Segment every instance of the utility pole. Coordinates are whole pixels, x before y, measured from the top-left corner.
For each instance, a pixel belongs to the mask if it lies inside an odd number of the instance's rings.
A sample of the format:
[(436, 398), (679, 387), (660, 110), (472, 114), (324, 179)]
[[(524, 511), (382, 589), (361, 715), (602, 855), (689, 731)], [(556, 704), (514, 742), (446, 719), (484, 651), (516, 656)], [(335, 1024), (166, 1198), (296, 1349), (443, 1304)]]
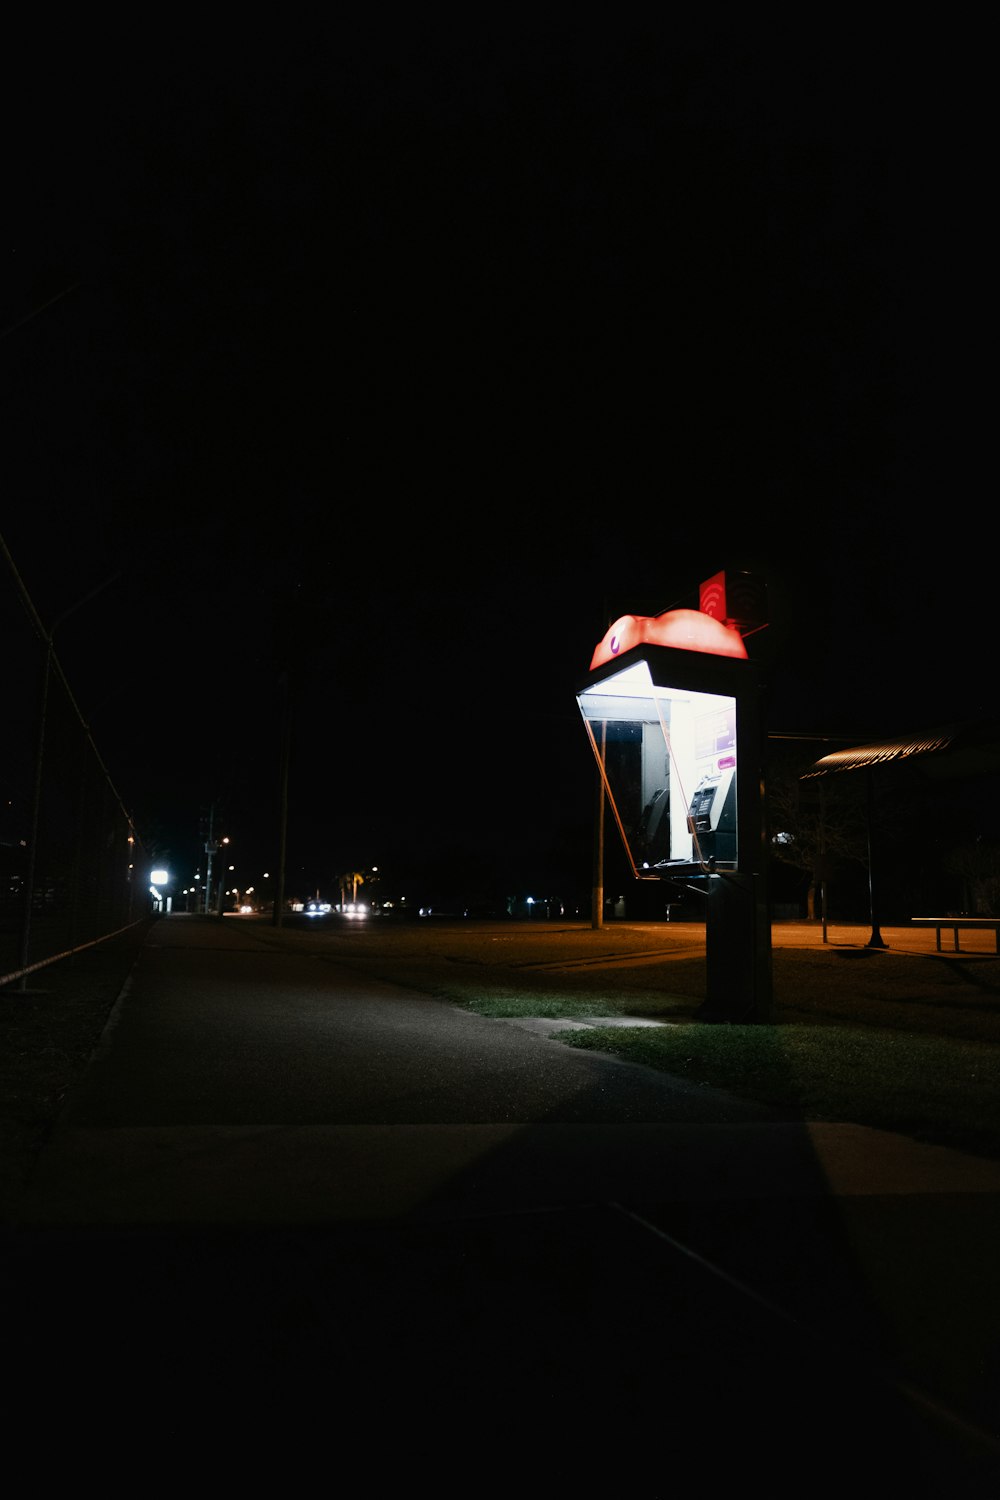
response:
[(291, 690), (290, 671), (286, 670), (282, 680), (284, 696), (282, 710), (278, 799), (279, 843), (277, 866), (277, 875), (272, 915), (272, 926), (283, 927), (283, 913), (285, 894), (285, 871), (287, 848), (288, 785), (291, 739)]
[[(32, 806), (21, 937), (20, 966), (23, 971), (29, 967), (31, 920), (37, 874), (37, 850), (43, 782), (43, 767), (46, 744), (48, 702), (51, 679), (54, 671), (61, 677), (81, 724), (84, 724), (56, 656), (54, 640), (56, 629), (67, 619), (121, 577), (121, 571), (117, 571), (56, 617), (50, 628), (46, 631), (22, 582), (6, 545), (0, 538), (0, 544), (17, 583), (23, 602), (44, 645), (42, 680), (40, 688), (36, 741)], [(26, 989), (26, 975), (22, 975), (19, 986), (23, 993)]]
[(211, 914), (212, 877), (212, 869), (214, 856), (219, 847), (214, 835), (214, 803), (211, 803), (209, 809), (207, 832), (204, 848), (207, 862), (205, 892), (205, 915)]

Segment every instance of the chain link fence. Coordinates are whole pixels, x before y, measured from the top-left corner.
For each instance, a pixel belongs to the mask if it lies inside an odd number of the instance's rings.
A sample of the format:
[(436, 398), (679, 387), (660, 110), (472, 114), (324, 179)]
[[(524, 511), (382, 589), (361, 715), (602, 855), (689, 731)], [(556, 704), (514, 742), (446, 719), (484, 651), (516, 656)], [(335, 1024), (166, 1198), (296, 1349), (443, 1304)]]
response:
[(31, 972), (148, 918), (152, 908), (147, 859), (129, 813), (114, 786), (60, 664), (53, 642), (54, 626), (44, 627), (6, 545), (0, 540), (0, 623), (3, 629), (2, 688), (4, 709), (0, 759), (2, 802), (0, 809), (0, 985), (24, 987)]

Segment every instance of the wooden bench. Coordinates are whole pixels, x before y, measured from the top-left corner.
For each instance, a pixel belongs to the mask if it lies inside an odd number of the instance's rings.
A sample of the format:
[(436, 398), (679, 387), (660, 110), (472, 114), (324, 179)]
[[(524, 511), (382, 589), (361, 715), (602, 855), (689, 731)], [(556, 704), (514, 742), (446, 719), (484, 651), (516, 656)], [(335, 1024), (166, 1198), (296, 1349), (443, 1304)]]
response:
[(916, 917), (910, 919), (911, 926), (932, 927), (936, 929), (936, 950), (941, 951), (941, 932), (943, 928), (952, 929), (954, 937), (954, 951), (960, 951), (959, 936), (959, 929), (984, 930), (993, 930), (996, 936), (996, 949), (1000, 955), (1000, 917)]

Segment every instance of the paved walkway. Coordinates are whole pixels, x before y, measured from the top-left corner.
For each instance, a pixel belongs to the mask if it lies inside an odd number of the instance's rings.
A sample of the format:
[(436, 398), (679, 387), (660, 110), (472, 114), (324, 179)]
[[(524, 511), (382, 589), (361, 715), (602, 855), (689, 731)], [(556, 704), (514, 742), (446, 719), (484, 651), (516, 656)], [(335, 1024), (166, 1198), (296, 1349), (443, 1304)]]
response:
[(265, 1419), (284, 1434), (306, 1413), (326, 1431), (333, 1410), (347, 1452), (373, 1420), (398, 1479), (462, 1457), (436, 1488), (479, 1491), (510, 1464), (536, 1464), (539, 1483), (636, 1482), (698, 1459), (707, 1477), (773, 1475), (781, 1453), (819, 1478), (912, 1474), (969, 1495), (1000, 1477), (1000, 1293), (1000, 1164), (852, 1126), (791, 1123), (745, 1102), (543, 1038), (529, 1026), (485, 1020), (428, 997), (266, 946), (247, 925), (170, 918), (155, 926), (89, 1073), (64, 1114), (4, 1242), (8, 1285), (16, 1287), (7, 1348), (32, 1389), (57, 1367), (112, 1361), (116, 1421), (145, 1419), (144, 1392), (184, 1402), (183, 1442), (217, 1440), (216, 1406), (244, 1426), (244, 1445)]

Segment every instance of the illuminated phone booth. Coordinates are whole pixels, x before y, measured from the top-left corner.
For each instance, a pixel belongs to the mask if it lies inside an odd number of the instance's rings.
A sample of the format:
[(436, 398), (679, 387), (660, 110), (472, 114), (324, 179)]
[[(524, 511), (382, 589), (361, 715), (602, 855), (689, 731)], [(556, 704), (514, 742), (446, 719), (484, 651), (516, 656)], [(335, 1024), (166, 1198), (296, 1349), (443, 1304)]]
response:
[(763, 749), (760, 684), (738, 631), (697, 611), (678, 610), (646, 620), (630, 616), (618, 621), (595, 651), (589, 676), (576, 696), (603, 783), (606, 803), (616, 823), (635, 879), (669, 881), (704, 898), (707, 959), (706, 999), (700, 1018), (734, 1023), (768, 1020), (771, 1006), (771, 948), (763, 801)]

